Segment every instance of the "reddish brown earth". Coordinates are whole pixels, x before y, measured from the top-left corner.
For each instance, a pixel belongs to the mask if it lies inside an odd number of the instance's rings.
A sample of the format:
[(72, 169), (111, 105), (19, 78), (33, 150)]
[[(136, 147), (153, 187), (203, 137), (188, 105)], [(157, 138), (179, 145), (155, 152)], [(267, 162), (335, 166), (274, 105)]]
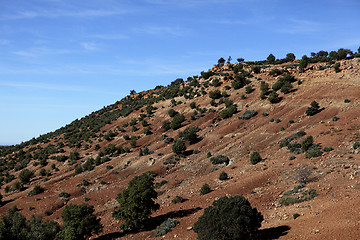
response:
[[(303, 73), (293, 70), (293, 75), (302, 81), (301, 85), (294, 84), (297, 90), (286, 95), (280, 94), (282, 101), (276, 104), (270, 104), (268, 100), (260, 100), (260, 81), (253, 79), (252, 83), (256, 90), (244, 99), (240, 96), (245, 93), (245, 89), (227, 90), (231, 98), (238, 106), (239, 113), (228, 119), (213, 123), (220, 112), (208, 113), (194, 121), (189, 120), (193, 111), (188, 105), (193, 101), (202, 107), (211, 108), (208, 95), (189, 100), (178, 97), (183, 103), (174, 107), (176, 111), (184, 114), (189, 123), (178, 131), (169, 130), (166, 135), (176, 138), (178, 132), (189, 126), (199, 126), (201, 130), (198, 134), (204, 139), (195, 144), (187, 147), (191, 150), (200, 150), (198, 154), (191, 155), (170, 166), (162, 164), (166, 158), (172, 155), (171, 145), (159, 139), (163, 133), (161, 129), (162, 120), (170, 119), (167, 112), (171, 107), (170, 100), (154, 104), (157, 108), (153, 117), (149, 120), (154, 134), (145, 137), (142, 125), (135, 135), (142, 135), (137, 144), (142, 147), (150, 143), (149, 149), (156, 151), (148, 156), (139, 157), (138, 151), (119, 156), (97, 167), (92, 171), (76, 175), (67, 164), (49, 160), (49, 166), (54, 162), (60, 170), (44, 181), (39, 177), (33, 179), (28, 189), (21, 192), (3, 193), (5, 204), (0, 209), (0, 213), (4, 213), (9, 207), (16, 205), (27, 218), (36, 213), (45, 216), (46, 210), (53, 213), (47, 219), (61, 219), (61, 211), (67, 203), (83, 203), (86, 196), (90, 199), (88, 203), (93, 205), (104, 226), (103, 232), (91, 239), (155, 239), (155, 227), (149, 230), (123, 236), (119, 227), (121, 223), (111, 217), (112, 212), (117, 205), (116, 195), (127, 187), (127, 183), (135, 176), (149, 170), (155, 171), (158, 175), (155, 181), (168, 180), (167, 184), (157, 189), (159, 195), (157, 201), (161, 207), (153, 215), (155, 224), (170, 217), (177, 219), (180, 223), (162, 239), (196, 239), (196, 234), (190, 229), (205, 209), (219, 196), (244, 195), (263, 215), (262, 231), (270, 239), (358, 239), (360, 235), (360, 154), (352, 148), (353, 143), (360, 140), (360, 62), (356, 59), (342, 61), (340, 73), (335, 73), (333, 68), (322, 70), (309, 70)], [(312, 167), (313, 173), (311, 180), (306, 187), (315, 189), (319, 195), (312, 200), (287, 206), (280, 206), (278, 202), (284, 192), (297, 185), (293, 178), (294, 168), (304, 163)], [(321, 147), (334, 147), (333, 151), (325, 152), (319, 157), (307, 159), (303, 154), (296, 155), (296, 159), (290, 161), (288, 156), (293, 155), (285, 148), (279, 149), (279, 142), (301, 130), (314, 137), (315, 143), (321, 143)], [(231, 163), (216, 170), (206, 156), (208, 151), (215, 155), (222, 154), (230, 157)], [(305, 110), (314, 99), (324, 110), (311, 117), (305, 115)], [(131, 114), (127, 119), (121, 118), (103, 128), (106, 132), (141, 114), (140, 110)], [(249, 156), (252, 151), (258, 151), (264, 160), (256, 165), (250, 165)], [(45, 193), (30, 197), (26, 195), (36, 183), (45, 188)], [(237, 120), (247, 110), (256, 110), (259, 114), (249, 120)], [(256, 75), (272, 85), (277, 79), (267, 75), (268, 70)], [(204, 183), (208, 183), (214, 191), (205, 195), (200, 195), (199, 190)], [(94, 150), (80, 150), (84, 161), (90, 156), (96, 157)], [(178, 195), (188, 199), (185, 203), (172, 204), (171, 200)], [(224, 181), (217, 180), (221, 171), (226, 171), (231, 179)], [(57, 196), (63, 191), (70, 193), (71, 197), (69, 201), (61, 199)], [(121, 133), (111, 143), (116, 145), (125, 141), (122, 137), (125, 133)], [(86, 178), (92, 185), (86, 187), (76, 187)], [(35, 167), (30, 163), (28, 169), (36, 171), (38, 177), (39, 166)], [(270, 122), (270, 118), (281, 119), (280, 123)], [(231, 82), (223, 81), (220, 90)], [(331, 121), (335, 115), (339, 117), (339, 121)], [(295, 213), (301, 214), (299, 218), (293, 219)], [(100, 181), (107, 181), (108, 185), (101, 185)], [(126, 133), (133, 135), (129, 126)], [(113, 166), (111, 170), (106, 169), (107, 164)], [(269, 116), (263, 117), (262, 112), (267, 112)], [(216, 110), (221, 110), (225, 105), (220, 105)], [(36, 207), (33, 211), (29, 211), (30, 206)], [(108, 143), (104, 141), (99, 144), (103, 146)], [(352, 101), (344, 104), (346, 98)], [(289, 120), (294, 120), (294, 124), (289, 124)], [(120, 174), (112, 174), (115, 170)], [(279, 131), (282, 126), (285, 130)]]

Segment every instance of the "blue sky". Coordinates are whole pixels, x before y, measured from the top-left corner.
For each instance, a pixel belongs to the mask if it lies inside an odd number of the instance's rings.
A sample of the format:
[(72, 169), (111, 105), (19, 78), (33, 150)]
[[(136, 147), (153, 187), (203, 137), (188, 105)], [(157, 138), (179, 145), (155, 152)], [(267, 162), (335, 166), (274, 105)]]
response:
[(103, 107), (113, 103), (125, 96), (133, 89), (139, 91), (151, 89), (158, 85), (167, 85), (178, 77), (187, 78), (210, 68), (220, 57), (245, 58), (245, 60), (264, 60), (271, 52), (278, 58), (284, 58), (287, 53), (292, 52), (298, 58), (313, 51), (325, 50), (330, 51), (343, 47), (356, 51), (360, 45), (360, 1), (356, 0), (299, 1), (283, 0), (111, 0), (0, 0), (0, 144), (15, 144), (54, 130)]

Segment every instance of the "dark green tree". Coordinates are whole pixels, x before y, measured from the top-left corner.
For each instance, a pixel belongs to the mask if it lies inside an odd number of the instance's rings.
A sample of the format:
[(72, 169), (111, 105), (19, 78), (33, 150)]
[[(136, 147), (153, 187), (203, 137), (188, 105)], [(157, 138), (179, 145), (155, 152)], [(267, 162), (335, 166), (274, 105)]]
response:
[(209, 240), (213, 239), (216, 240), (220, 239), (224, 240), (245, 239), (254, 239), (254, 233), (261, 227), (261, 223), (263, 220), (263, 216), (256, 208), (252, 208), (247, 199), (242, 196), (236, 196), (232, 197), (222, 197), (212, 203), (212, 205), (205, 209), (203, 214), (194, 225), (194, 230), (198, 235), (198, 240)]
[(185, 142), (184, 144), (183, 140), (179, 139), (177, 139), (172, 146), (172, 151), (176, 154), (182, 154), (186, 149)]
[(185, 120), (185, 119), (184, 115), (180, 114), (177, 114), (172, 120), (170, 124), (170, 126), (173, 130), (177, 130), (178, 129), (182, 126), (182, 122), (186, 121)]
[(275, 104), (273, 103), (278, 103), (280, 100), (280, 98), (279, 98), (277, 93), (274, 91), (273, 91), (269, 94), (268, 98), (269, 102)]
[(274, 63), (275, 61), (276, 60), (274, 55), (273, 54), (269, 54), (268, 58), (267, 56), (267, 61), (270, 63)]
[(255, 164), (259, 163), (262, 159), (260, 155), (257, 151), (253, 151), (255, 152), (252, 152), (250, 156), (250, 160), (251, 164), (255, 165)]
[(125, 220), (125, 222), (121, 225), (121, 229), (126, 230), (138, 230), (144, 227), (144, 223), (150, 216), (152, 212), (158, 210), (160, 206), (153, 200), (157, 198), (157, 193), (154, 189), (154, 181), (155, 173), (150, 171), (142, 174), (142, 175), (134, 177), (128, 184), (128, 188), (122, 192), (118, 194), (116, 199), (119, 203), (119, 207), (113, 211), (113, 217), (117, 219)]
[(97, 233), (101, 231), (103, 227), (100, 222), (100, 218), (98, 218), (93, 214), (95, 210), (93, 206), (84, 203), (80, 205), (72, 204), (67, 205), (62, 212), (61, 216), (63, 221), (62, 231), (57, 234), (56, 239), (71, 240), (84, 240), (91, 236), (93, 233)]
[(312, 116), (320, 112), (320, 107), (319, 105), (316, 101), (312, 101), (310, 105), (311, 106), (307, 108), (306, 112), (305, 112), (307, 116)]
[(286, 56), (285, 60), (289, 62), (296, 60), (295, 59), (295, 55), (292, 53), (288, 53)]
[(218, 66), (223, 66), (225, 64), (226, 60), (225, 59), (221, 57), (218, 61)]
[(19, 176), (19, 180), (24, 184), (26, 184), (30, 182), (30, 179), (34, 177), (34, 172), (31, 171), (27, 169), (23, 169), (20, 173)]

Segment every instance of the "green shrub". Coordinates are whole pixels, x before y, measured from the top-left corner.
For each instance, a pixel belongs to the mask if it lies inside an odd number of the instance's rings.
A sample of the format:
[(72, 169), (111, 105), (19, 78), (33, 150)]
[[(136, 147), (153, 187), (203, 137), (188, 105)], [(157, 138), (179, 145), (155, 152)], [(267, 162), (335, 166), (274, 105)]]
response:
[(71, 195), (69, 193), (65, 192), (61, 192), (59, 195), (60, 198), (69, 198)]
[(298, 196), (293, 196), (285, 195), (279, 200), (279, 204), (285, 206), (287, 206), (293, 204), (311, 200), (317, 196), (316, 190), (314, 189), (311, 189), (307, 190), (302, 190), (300, 194), (302, 195)]
[(340, 119), (339, 117), (335, 116), (332, 118), (332, 121), (336, 121)]
[(211, 192), (212, 191), (209, 185), (210, 184), (205, 183), (201, 188), (200, 191), (200, 195), (204, 195)]
[(180, 114), (177, 114), (172, 120), (170, 124), (170, 126), (173, 130), (177, 130), (178, 129), (182, 126), (182, 122), (186, 121), (185, 120), (185, 119), (184, 115)]
[(215, 91), (210, 91), (209, 93), (209, 97), (212, 99), (220, 99), (222, 96), (221, 92), (219, 91), (221, 90), (213, 90)]
[(305, 157), (307, 158), (318, 157), (322, 155), (324, 153), (321, 151), (321, 147), (320, 144), (313, 144), (305, 153)]
[(16, 206), (8, 209), (8, 210), (6, 215), (1, 215), (0, 230), (0, 238), (2, 239), (21, 240), (25, 239), (34, 240), (42, 240), (55, 239), (56, 234), (61, 230), (59, 224), (53, 221), (43, 221), (42, 217), (37, 217), (33, 216), (30, 220), (26, 220), (26, 219), (19, 211)]
[(240, 119), (244, 120), (247, 120), (257, 115), (258, 113), (254, 110), (248, 110), (246, 111), (242, 114), (242, 115), (238, 117), (239, 121)]
[(150, 216), (152, 212), (158, 210), (160, 206), (152, 199), (156, 199), (158, 194), (154, 189), (154, 178), (156, 174), (152, 171), (148, 171), (139, 176), (134, 177), (128, 184), (128, 187), (123, 192), (119, 193), (116, 199), (119, 203), (119, 207), (113, 211), (113, 217), (117, 219), (125, 220), (125, 222), (120, 226), (122, 230), (137, 230), (143, 228), (145, 222)]
[(224, 164), (228, 165), (230, 160), (229, 159), (229, 158), (223, 155), (216, 155), (218, 156), (211, 157), (210, 160), (212, 164), (221, 164), (226, 163)]
[(325, 152), (329, 152), (333, 150), (335, 150), (331, 147), (324, 147), (323, 150)]
[(57, 234), (56, 239), (60, 239), (64, 240), (75, 239), (84, 240), (89, 238), (93, 234), (99, 233), (103, 227), (99, 220), (102, 220), (94, 215), (94, 206), (90, 205), (84, 203), (80, 205), (70, 204), (66, 205), (61, 215), (63, 223), (62, 230), (61, 232)]
[(174, 219), (168, 218), (167, 220), (160, 224), (161, 225), (156, 228), (155, 236), (158, 237), (166, 235), (168, 232), (172, 231), (171, 229), (175, 227), (178, 223), (179, 225), (179, 221), (178, 221)]
[(312, 136), (308, 136), (302, 141), (301, 145), (301, 149), (304, 153), (305, 152), (313, 145), (313, 138)]
[(279, 98), (277, 93), (274, 91), (272, 91), (269, 95), (268, 99), (270, 103), (274, 104), (280, 102), (280, 98)]
[(28, 196), (33, 196), (44, 192), (44, 188), (40, 187), (42, 186), (36, 185), (35, 185), (33, 189), (33, 190), (28, 193)]
[(234, 113), (235, 114), (237, 111), (237, 107), (234, 105), (232, 105), (224, 109), (220, 112), (220, 117), (224, 119), (226, 119), (232, 117)]
[(211, 152), (208, 152), (206, 157), (209, 158), (212, 156)]
[(310, 105), (311, 106), (307, 108), (306, 112), (305, 112), (307, 116), (312, 116), (320, 112), (320, 107), (319, 105), (316, 101), (312, 101)]
[(250, 158), (250, 163), (254, 165), (260, 162), (262, 159), (260, 155), (257, 151), (255, 151), (251, 153)]
[(302, 215), (299, 215), (301, 214), (296, 213), (294, 215), (293, 213), (293, 218), (294, 220)]
[(256, 231), (261, 227), (261, 223), (263, 220), (263, 216), (256, 208), (252, 208), (247, 199), (241, 196), (235, 196), (233, 197), (222, 197), (212, 203), (212, 205), (205, 209), (203, 214), (194, 225), (194, 230), (197, 234), (197, 238), (200, 240), (213, 240), (222, 239), (226, 240), (241, 239), (251, 239)]
[(219, 176), (219, 180), (227, 180), (228, 178), (228, 174), (224, 171), (222, 171)]
[(27, 169), (23, 169), (20, 173), (18, 177), (19, 177), (19, 179), (22, 183), (26, 184), (30, 182), (30, 179), (34, 177), (34, 172), (31, 171)]
[(172, 146), (172, 151), (176, 154), (182, 154), (186, 149), (186, 147), (184, 141), (180, 139), (177, 139)]
[(173, 204), (185, 202), (185, 201), (189, 199), (184, 198), (181, 196), (176, 196), (173, 200), (172, 198), (172, 202)]
[(356, 149), (360, 147), (360, 142), (355, 142), (353, 145), (353, 149)]
[(346, 98), (344, 101), (344, 103), (350, 103), (352, 101), (350, 99)]
[(154, 188), (159, 188), (167, 183), (167, 181), (165, 180), (160, 181), (162, 182), (158, 182), (154, 184)]

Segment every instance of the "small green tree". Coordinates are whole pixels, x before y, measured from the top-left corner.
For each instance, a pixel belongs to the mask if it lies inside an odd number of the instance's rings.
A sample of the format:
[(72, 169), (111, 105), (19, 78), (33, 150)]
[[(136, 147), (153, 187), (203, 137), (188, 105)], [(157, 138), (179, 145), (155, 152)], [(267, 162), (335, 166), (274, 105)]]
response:
[(19, 176), (19, 180), (24, 184), (26, 184), (30, 182), (30, 179), (34, 177), (34, 172), (31, 171), (27, 169), (23, 169), (20, 173)]
[(180, 139), (177, 139), (172, 146), (172, 151), (176, 154), (182, 154), (186, 149), (186, 147), (184, 141)]
[(312, 116), (320, 112), (320, 107), (319, 105), (316, 101), (312, 101), (310, 105), (311, 106), (307, 108), (306, 112), (305, 112), (307, 116)]
[(278, 94), (274, 91), (272, 91), (269, 95), (268, 99), (271, 104), (272, 102), (272, 104), (280, 102), (280, 99)]
[(75, 239), (73, 240), (81, 239), (79, 240), (85, 239), (84, 240), (91, 236), (93, 233), (97, 233), (101, 231), (103, 227), (100, 222), (100, 218), (98, 218), (93, 214), (95, 210), (93, 206), (84, 203), (80, 205), (72, 204), (67, 205), (62, 212), (61, 216), (63, 221), (62, 231), (57, 234), (56, 239), (70, 240)]
[(209, 184), (205, 183), (205, 185), (204, 183), (200, 190), (200, 195), (204, 195), (211, 192), (211, 186), (210, 188)]
[(225, 64), (226, 60), (222, 57), (218, 60), (218, 66), (223, 66)]
[(252, 208), (247, 199), (242, 196), (236, 196), (232, 197), (222, 197), (212, 203), (212, 205), (205, 209), (203, 214), (194, 225), (194, 230), (198, 235), (198, 240), (209, 240), (213, 239), (215, 240), (220, 239), (224, 240), (245, 239), (252, 239), (255, 232), (261, 227), (261, 223), (263, 220), (263, 216), (256, 208)]
[(147, 220), (151, 214), (151, 212), (159, 209), (160, 205), (154, 202), (157, 197), (157, 193), (154, 189), (154, 180), (155, 172), (148, 171), (139, 176), (134, 177), (129, 183), (127, 189), (120, 193), (118, 195), (116, 199), (119, 203), (119, 207), (113, 211), (113, 217), (117, 219), (125, 220), (125, 222), (121, 225), (121, 229), (125, 230), (128, 229), (133, 230), (137, 230), (143, 228), (145, 220)]
[(275, 61), (276, 60), (274, 55), (273, 54), (269, 54), (268, 58), (267, 56), (267, 61), (270, 63), (274, 63)]
[(255, 152), (252, 152), (250, 156), (250, 160), (251, 164), (255, 165), (255, 164), (259, 163), (262, 159), (260, 155), (257, 151), (253, 151)]
[(222, 171), (219, 176), (219, 180), (227, 180), (228, 178), (228, 174), (224, 171)]

